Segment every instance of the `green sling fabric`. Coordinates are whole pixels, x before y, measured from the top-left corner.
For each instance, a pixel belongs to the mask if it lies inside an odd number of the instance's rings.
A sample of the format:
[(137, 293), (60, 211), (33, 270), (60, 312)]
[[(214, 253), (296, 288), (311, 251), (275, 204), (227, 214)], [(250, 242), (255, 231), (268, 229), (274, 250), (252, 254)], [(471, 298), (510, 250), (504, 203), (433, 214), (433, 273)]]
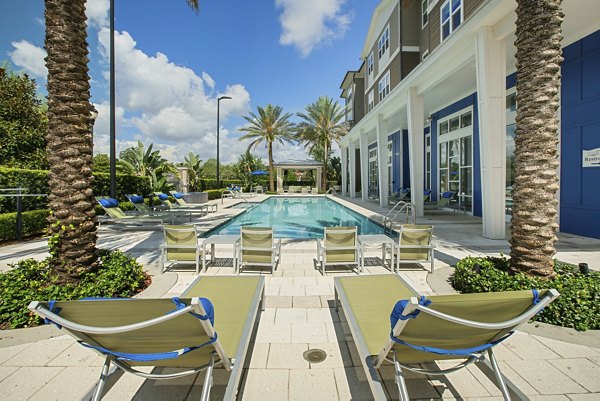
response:
[(246, 247), (253, 248), (265, 248), (265, 250), (242, 250), (242, 261), (249, 264), (253, 263), (270, 264), (272, 260), (273, 232), (271, 228), (259, 227), (241, 227), (241, 244), (242, 248)]
[(197, 246), (198, 242), (196, 232), (193, 226), (177, 225), (165, 225), (164, 229), (166, 244), (170, 247), (166, 249), (167, 256), (167, 260), (190, 261), (196, 261), (196, 249), (188, 248), (172, 248), (177, 245)]
[[(401, 231), (400, 246), (405, 245), (423, 245), (427, 246), (431, 244), (432, 231), (433, 227), (430, 225), (421, 225), (403, 224)], [(429, 249), (425, 248), (421, 249), (415, 248), (400, 248), (400, 260), (428, 260)]]
[[(326, 249), (330, 247), (356, 247), (356, 227), (325, 227), (324, 240), (326, 259), (327, 264), (336, 262), (345, 263), (349, 263), (356, 262), (356, 249), (330, 250)], [(349, 230), (355, 230), (352, 232), (340, 233), (335, 231), (347, 231)]]

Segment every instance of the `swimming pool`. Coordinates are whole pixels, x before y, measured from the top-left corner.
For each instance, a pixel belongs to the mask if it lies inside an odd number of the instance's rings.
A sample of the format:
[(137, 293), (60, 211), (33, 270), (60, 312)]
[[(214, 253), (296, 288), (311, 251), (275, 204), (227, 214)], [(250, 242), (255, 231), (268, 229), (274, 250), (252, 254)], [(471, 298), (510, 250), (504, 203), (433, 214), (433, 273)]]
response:
[(384, 230), (382, 226), (367, 218), (332, 200), (325, 197), (308, 197), (304, 196), (290, 197), (271, 197), (245, 212), (235, 217), (226, 223), (211, 230), (202, 236), (206, 237), (217, 234), (224, 235), (231, 235), (240, 234), (240, 226), (261, 226), (274, 227), (275, 237), (280, 238), (287, 238), (306, 239), (323, 237), (323, 226), (358, 226), (358, 234), (383, 234)]

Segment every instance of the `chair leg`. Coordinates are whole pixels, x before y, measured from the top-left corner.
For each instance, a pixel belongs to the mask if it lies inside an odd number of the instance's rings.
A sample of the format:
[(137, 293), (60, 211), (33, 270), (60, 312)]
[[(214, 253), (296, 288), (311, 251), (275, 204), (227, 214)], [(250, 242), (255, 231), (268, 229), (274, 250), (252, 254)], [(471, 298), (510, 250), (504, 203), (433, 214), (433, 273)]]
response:
[(397, 352), (393, 351), (393, 361), (395, 369), (395, 380), (398, 387), (399, 395), (401, 401), (410, 401), (407, 388), (405, 378), (402, 371), (402, 368), (396, 358), (396, 353)]
[(109, 374), (110, 366), (111, 362), (111, 358), (107, 356), (103, 365), (101, 373), (100, 378), (95, 389), (92, 399), (93, 401), (97, 401), (101, 400), (103, 393), (104, 387), (106, 383), (107, 378)]
[(503, 396), (504, 400), (509, 401), (511, 400), (508, 390), (504, 381), (503, 377), (496, 359), (491, 348), (487, 352), (491, 364), (496, 378), (498, 388), (499, 388)]
[(205, 373), (205, 376), (202, 390), (201, 399), (203, 401), (208, 401), (210, 396), (210, 392), (213, 382), (212, 373), (213, 375), (214, 359), (214, 354), (211, 354), (211, 359), (208, 367)]

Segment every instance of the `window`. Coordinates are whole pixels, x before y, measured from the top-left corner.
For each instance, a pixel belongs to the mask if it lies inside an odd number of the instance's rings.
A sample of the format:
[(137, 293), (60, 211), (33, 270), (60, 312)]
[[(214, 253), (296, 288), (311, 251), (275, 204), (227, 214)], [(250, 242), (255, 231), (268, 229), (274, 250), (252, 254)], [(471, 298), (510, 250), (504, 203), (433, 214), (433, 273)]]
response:
[(369, 76), (373, 71), (374, 69), (374, 66), (373, 53), (371, 52), (368, 57), (367, 60), (367, 66)]
[(425, 184), (424, 182), (425, 189), (431, 189), (431, 134), (427, 134), (425, 137)]
[(507, 113), (510, 112), (516, 112), (517, 107), (516, 98), (516, 93), (513, 93), (506, 96), (506, 109)]
[(368, 95), (367, 112), (371, 111), (374, 107), (374, 92), (372, 91), (370, 91)]
[(441, 41), (445, 40), (448, 36), (458, 28), (462, 22), (463, 15), (462, 14), (462, 0), (447, 0), (442, 6), (440, 10), (441, 28)]
[(388, 71), (381, 80), (380, 80), (378, 85), (379, 101), (383, 100), (389, 93), (390, 91), (390, 72)]
[(439, 134), (441, 135), (456, 131), (465, 128), (472, 126), (472, 112), (470, 111), (452, 117), (446, 120), (439, 122)]
[(389, 26), (387, 26), (383, 32), (381, 37), (379, 38), (378, 45), (378, 58), (381, 59), (381, 58), (389, 47)]
[(369, 172), (368, 189), (368, 193), (370, 198), (378, 198), (379, 196), (378, 180), (379, 176), (378, 171), (377, 148), (375, 147), (369, 150)]
[(390, 139), (387, 144), (387, 152), (388, 158), (387, 162), (388, 170), (388, 197), (389, 195), (390, 197), (393, 192), (393, 173), (392, 169), (393, 165), (393, 143)]
[(422, 27), (424, 27), (427, 25), (428, 21), (428, 6), (429, 0), (423, 0), (422, 3)]

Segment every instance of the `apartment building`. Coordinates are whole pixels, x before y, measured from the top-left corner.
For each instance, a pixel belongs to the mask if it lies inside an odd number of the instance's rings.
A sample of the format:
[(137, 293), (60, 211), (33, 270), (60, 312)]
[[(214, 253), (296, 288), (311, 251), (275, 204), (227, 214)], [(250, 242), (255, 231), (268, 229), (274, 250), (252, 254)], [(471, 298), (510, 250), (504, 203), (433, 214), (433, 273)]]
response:
[[(375, 197), (384, 207), (391, 193), (409, 187), (418, 214), (423, 214), (423, 190), (430, 190), (433, 201), (444, 191), (454, 191), (456, 204), (465, 212), (483, 218), (483, 236), (490, 238), (505, 238), (505, 223), (511, 216), (516, 105), (515, 42), (516, 1), (512, 0), (427, 0), (407, 2), (400, 0), (384, 0), (375, 8), (361, 54), (362, 64), (358, 70), (348, 72), (341, 83), (341, 95), (350, 106), (347, 118), (352, 122), (352, 129), (341, 142), (343, 193), (364, 200)], [(600, 165), (589, 161), (600, 155), (600, 74), (600, 3), (596, 0), (564, 0), (562, 84), (560, 118), (560, 161), (559, 222), (561, 232), (600, 238)]]

